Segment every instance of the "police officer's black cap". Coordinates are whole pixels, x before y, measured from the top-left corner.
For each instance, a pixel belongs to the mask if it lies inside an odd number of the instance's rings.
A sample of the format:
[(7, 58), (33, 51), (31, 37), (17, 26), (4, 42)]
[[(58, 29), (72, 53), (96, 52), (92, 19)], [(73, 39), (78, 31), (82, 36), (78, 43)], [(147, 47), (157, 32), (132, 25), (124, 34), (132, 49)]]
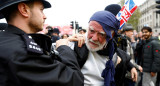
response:
[[(4, 9), (5, 8), (20, 2), (29, 1), (33, 1), (31, 0), (0, 0), (0, 11)], [(39, 0), (41, 1), (42, 1), (42, 2), (44, 6), (44, 8), (50, 8), (51, 6), (51, 5), (48, 1), (44, 0)], [(0, 12), (0, 19), (4, 18), (3, 14)]]
[(54, 28), (53, 31), (53, 33), (55, 33), (59, 34), (60, 32), (58, 28)]

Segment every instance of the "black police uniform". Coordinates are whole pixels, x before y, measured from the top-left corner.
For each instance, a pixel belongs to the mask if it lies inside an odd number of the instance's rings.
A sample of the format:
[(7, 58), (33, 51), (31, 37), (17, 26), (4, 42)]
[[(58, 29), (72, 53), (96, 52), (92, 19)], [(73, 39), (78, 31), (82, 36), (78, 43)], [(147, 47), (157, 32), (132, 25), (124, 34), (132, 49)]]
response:
[(27, 34), (18, 28), (11, 25), (8, 25), (8, 27), (5, 31), (0, 33), (0, 86), (83, 86), (83, 76), (78, 65), (76, 57), (74, 53), (69, 47), (64, 45), (59, 47), (57, 50), (60, 54), (55, 59), (55, 55), (51, 55), (51, 47), (50, 49), (51, 44), (51, 40), (47, 36), (40, 34)]

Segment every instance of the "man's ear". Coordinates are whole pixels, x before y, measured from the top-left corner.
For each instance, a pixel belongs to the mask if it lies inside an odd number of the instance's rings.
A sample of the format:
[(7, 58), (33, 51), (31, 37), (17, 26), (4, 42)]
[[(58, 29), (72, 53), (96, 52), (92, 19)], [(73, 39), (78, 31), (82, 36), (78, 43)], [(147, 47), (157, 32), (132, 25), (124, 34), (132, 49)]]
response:
[(18, 6), (18, 10), (20, 14), (24, 17), (29, 17), (30, 12), (30, 8), (24, 3), (19, 3)]
[(111, 34), (112, 34), (112, 38), (110, 38), (110, 40), (114, 37), (115, 33), (112, 29)]

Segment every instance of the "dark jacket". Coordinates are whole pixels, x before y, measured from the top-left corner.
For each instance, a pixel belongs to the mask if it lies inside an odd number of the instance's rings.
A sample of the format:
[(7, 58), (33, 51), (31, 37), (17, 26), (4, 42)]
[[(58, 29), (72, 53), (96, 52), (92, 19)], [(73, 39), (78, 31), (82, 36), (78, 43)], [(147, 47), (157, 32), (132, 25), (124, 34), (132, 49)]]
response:
[(135, 53), (134, 53), (137, 64), (142, 66), (142, 60), (143, 54), (142, 56), (143, 50), (143, 46), (145, 43), (145, 41), (141, 39), (140, 39), (136, 46)]
[(143, 65), (142, 65), (144, 73), (145, 72), (156, 72), (160, 71), (160, 67), (159, 69), (160, 65), (160, 42), (159, 42), (152, 37), (148, 40), (146, 40), (146, 42), (143, 48)]
[[(51, 44), (51, 40), (47, 36), (39, 34), (27, 34), (21, 30), (11, 25), (9, 25), (5, 32), (1, 32), (0, 35), (0, 82), (0, 86), (83, 86), (83, 76), (78, 65), (76, 57), (74, 53), (69, 47), (64, 45), (59, 47), (57, 50), (60, 54), (57, 56), (50, 54), (51, 48), (50, 49)], [(58, 62), (57, 58), (58, 59), (60, 60)]]

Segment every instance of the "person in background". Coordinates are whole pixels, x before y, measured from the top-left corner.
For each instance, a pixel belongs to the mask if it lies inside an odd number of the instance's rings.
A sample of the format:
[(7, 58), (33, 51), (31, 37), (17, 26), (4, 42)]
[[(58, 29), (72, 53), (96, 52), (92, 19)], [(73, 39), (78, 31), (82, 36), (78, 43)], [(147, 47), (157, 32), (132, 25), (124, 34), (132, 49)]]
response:
[(59, 34), (60, 32), (58, 28), (53, 28), (52, 37), (53, 35), (59, 37)]
[[(51, 39), (52, 33), (53, 33), (53, 27), (52, 26), (48, 26), (46, 27), (46, 30), (48, 30), (48, 33), (46, 35), (49, 36)], [(46, 32), (47, 32), (47, 31)]]
[(51, 37), (52, 43), (54, 43), (58, 40), (60, 39), (59, 33), (60, 33), (59, 29), (57, 28), (55, 28), (51, 30)]
[(0, 0), (0, 19), (5, 18), (8, 24), (8, 26), (5, 30), (5, 31), (0, 33), (0, 86), (84, 86), (84, 84), (83, 79), (84, 79), (79, 67), (76, 57), (73, 51), (68, 46), (68, 40), (66, 39), (62, 39), (57, 41), (56, 45), (56, 49), (58, 53), (51, 52), (51, 44), (52, 44), (51, 40), (48, 36), (41, 34), (36, 34), (43, 29), (43, 27), (46, 17), (43, 11), (45, 8), (49, 8), (52, 6), (51, 5), (48, 1), (44, 0)]
[[(142, 38), (142, 32), (140, 32), (142, 31), (138, 32), (137, 42), (136, 40), (137, 44), (135, 50), (135, 60), (138, 65), (140, 65), (142, 55), (141, 57), (141, 53), (144, 51), (142, 51), (143, 47), (142, 49), (143, 46), (139, 46), (138, 43), (142, 44), (140, 43), (144, 42)], [(137, 47), (141, 47), (140, 50), (137, 50)]]
[(81, 29), (77, 32), (80, 34), (85, 34), (86, 32), (86, 30), (85, 29)]
[[(131, 74), (132, 78), (134, 75), (135, 77), (131, 79), (134, 81), (137, 81), (136, 76), (137, 78), (137, 72), (134, 66), (130, 61), (130, 58), (132, 57), (126, 58), (126, 57), (122, 55), (122, 56), (119, 57), (123, 60), (117, 65), (117, 66), (115, 70), (116, 70), (115, 77), (116, 86), (124, 86), (125, 78), (125, 77), (127, 70), (131, 72), (132, 76)], [(117, 34), (118, 32), (117, 36), (114, 36), (114, 41), (115, 39), (116, 44), (118, 47), (118, 49), (120, 49), (124, 51), (125, 47), (127, 46), (126, 39), (127, 41), (126, 37), (122, 36), (122, 34), (120, 32), (123, 30), (118, 30)], [(104, 10), (109, 11), (115, 15), (116, 16), (121, 9), (121, 6), (117, 4), (111, 4), (107, 6), (106, 6)]]
[[(142, 58), (141, 62), (142, 63), (140, 63), (143, 68), (142, 82), (142, 86), (155, 86), (156, 79), (157, 75), (157, 72), (160, 71), (160, 52), (159, 54), (160, 48), (160, 42), (157, 41), (157, 39), (156, 41), (154, 37), (152, 37), (152, 28), (148, 27), (144, 27), (140, 30), (142, 31), (142, 35), (144, 42), (139, 42), (137, 45), (137, 50), (139, 50), (138, 48), (142, 49), (143, 52), (138, 54), (142, 54), (141, 57), (142, 55), (141, 60)], [(143, 47), (138, 47), (138, 46), (142, 46)]]
[(49, 30), (51, 26), (47, 26), (46, 28), (42, 28), (44, 29), (38, 32), (38, 33), (50, 36), (48, 34), (48, 30)]
[(44, 33), (49, 36), (50, 36), (50, 35), (49, 31), (53, 29), (52, 26), (48, 26), (44, 29)]
[(52, 42), (53, 43), (54, 43), (58, 40), (60, 39), (59, 33), (60, 33), (59, 29), (58, 28), (54, 28), (51, 26), (49, 26), (45, 27), (49, 30), (48, 31), (47, 35), (51, 38)]
[(70, 36), (68, 34), (64, 34), (60, 37), (63, 39), (66, 39)]
[[(133, 67), (137, 67), (135, 68), (141, 72), (143, 71), (143, 68), (139, 65), (137, 65), (137, 63), (135, 61), (134, 51), (136, 47), (136, 43), (137, 44), (134, 38), (133, 34), (133, 30), (134, 30), (132, 25), (130, 24), (128, 24), (126, 23), (123, 28), (123, 35), (125, 35), (127, 39), (127, 44), (125, 53), (126, 52), (129, 56), (130, 54), (131, 59), (130, 62), (135, 66)], [(135, 86), (135, 82), (133, 81), (132, 81), (130, 72), (127, 72), (125, 79), (125, 86)]]

